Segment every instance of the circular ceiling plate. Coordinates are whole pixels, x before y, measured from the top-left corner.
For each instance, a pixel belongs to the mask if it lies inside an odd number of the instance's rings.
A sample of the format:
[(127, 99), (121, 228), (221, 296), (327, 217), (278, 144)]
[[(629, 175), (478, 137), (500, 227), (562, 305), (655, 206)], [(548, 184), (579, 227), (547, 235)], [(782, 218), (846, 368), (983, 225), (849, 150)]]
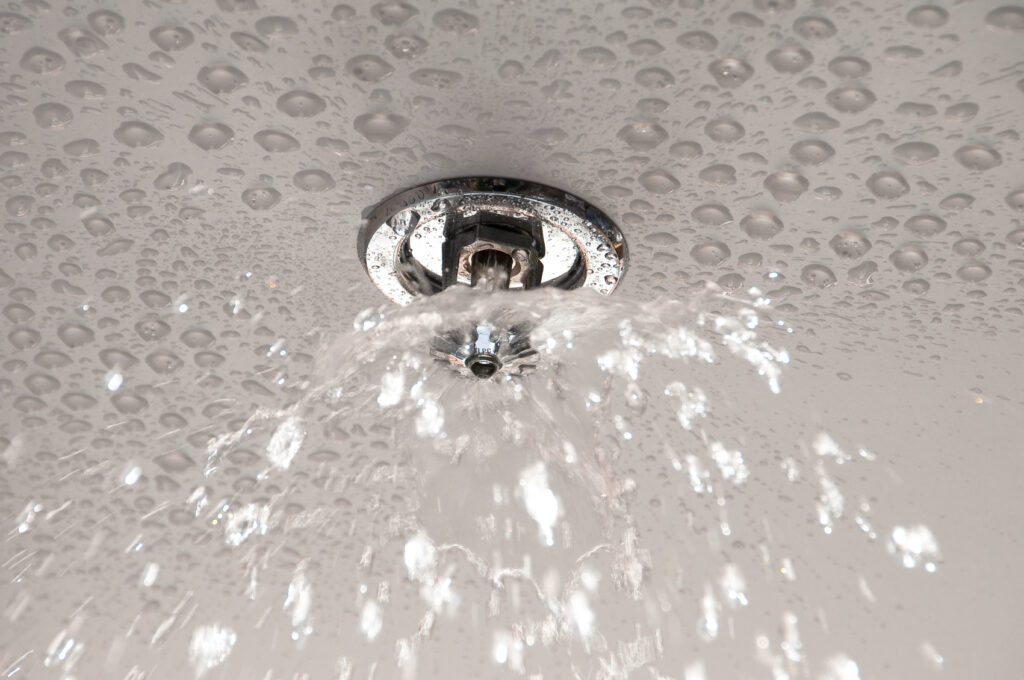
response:
[(466, 177), (436, 181), (399, 192), (369, 210), (359, 236), (359, 255), (371, 279), (382, 292), (397, 303), (407, 304), (419, 296), (441, 291), (441, 264), (446, 220), (452, 215), (470, 216), (481, 211), (541, 222), (545, 245), (542, 285), (564, 288), (589, 288), (609, 295), (623, 278), (627, 262), (627, 246), (621, 231), (607, 215), (577, 196), (556, 188), (523, 180), (487, 177)]

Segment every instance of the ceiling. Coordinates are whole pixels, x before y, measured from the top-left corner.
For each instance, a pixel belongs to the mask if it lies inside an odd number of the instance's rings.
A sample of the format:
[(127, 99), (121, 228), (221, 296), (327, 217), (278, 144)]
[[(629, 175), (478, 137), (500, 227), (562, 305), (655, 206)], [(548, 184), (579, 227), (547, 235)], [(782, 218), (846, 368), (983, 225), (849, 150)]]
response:
[[(161, 620), (192, 590), (187, 579), (165, 584), (159, 597), (139, 594), (142, 542), (198, 571), (183, 545), (202, 545), (187, 526), (145, 524), (149, 514), (180, 503), (200, 477), (206, 442), (260, 407), (280, 408), (300, 395), (325, 340), (349, 329), (358, 311), (387, 302), (369, 281), (355, 251), (362, 214), (393, 191), (438, 178), (482, 174), (553, 184), (586, 198), (618, 221), (629, 243), (629, 269), (614, 296), (637, 303), (657, 295), (676, 299), (709, 280), (732, 292), (757, 285), (794, 330), (786, 389), (801, 395), (758, 413), (750, 421), (824, 428), (884, 455), (891, 490), (880, 496), (892, 512), (928, 524), (943, 545), (939, 573), (907, 579), (900, 570), (874, 573), (877, 595), (873, 607), (853, 585), (829, 613), (836, 639), (854, 649), (863, 678), (1016, 677), (1021, 667), (1021, 415), (1024, 414), (1024, 4), (1011, 0), (917, 3), (750, 0), (64, 2), (11, 0), (0, 10), (0, 670), (23, 669), (21, 677), (191, 677), (182, 620), (152, 644)], [(321, 666), (280, 641), (245, 640), (251, 675), (229, 665), (204, 677), (255, 677), (253, 669), (277, 664), (276, 677), (348, 677), (328, 650)], [(68, 637), (92, 640), (79, 660), (59, 657)], [(806, 676), (851, 680), (839, 670), (805, 669)], [(769, 677), (763, 665), (742, 666), (743, 677)], [(842, 566), (842, 553), (822, 548), (822, 562)], [(117, 492), (127, 477), (142, 485), (134, 496)], [(243, 606), (223, 618), (257, 617)]]

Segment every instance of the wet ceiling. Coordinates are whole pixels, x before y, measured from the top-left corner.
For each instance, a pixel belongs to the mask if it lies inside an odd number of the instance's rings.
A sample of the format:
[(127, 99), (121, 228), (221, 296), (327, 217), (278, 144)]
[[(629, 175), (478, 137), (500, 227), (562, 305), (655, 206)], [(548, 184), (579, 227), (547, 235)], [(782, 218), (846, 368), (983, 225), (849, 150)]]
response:
[[(356, 255), (356, 235), (365, 209), (406, 186), (450, 175), (517, 176), (566, 188), (599, 206), (621, 225), (630, 245), (630, 267), (615, 296), (625, 299), (678, 298), (709, 280), (732, 292), (758, 286), (796, 329), (792, 381), (816, 396), (794, 412), (889, 453), (891, 474), (905, 485), (897, 505), (931, 522), (948, 561), (929, 591), (914, 585), (882, 615), (850, 601), (848, 616), (867, 625), (881, 615), (924, 632), (889, 650), (874, 630), (858, 629), (865, 677), (922, 677), (940, 649), (950, 677), (1012, 677), (1024, 660), (1012, 639), (1022, 615), (1006, 605), (1022, 595), (1015, 567), (1024, 553), (1019, 533), (1020, 417), (1024, 410), (1024, 144), (1024, 5), (1003, 0), (931, 4), (778, 0), (589, 2), (256, 2), (75, 2), (20, 0), (0, 8), (0, 307), (0, 437), (5, 581), (36, 578), (34, 600), (5, 585), (0, 668), (12, 668), (30, 647), (42, 656), (63, 622), (108, 569), (117, 570), (139, 529), (138, 517), (187, 492), (208, 438), (259, 406), (279, 404), (297, 395), (324, 337), (348, 328), (360, 309), (386, 301), (368, 280)], [(65, 528), (75, 549), (94, 555), (82, 574), (32, 576), (15, 535), (32, 489), (50, 488), (49, 513), (92, 471), (102, 493), (81, 513), (84, 524), (110, 520), (103, 548), (92, 529)], [(103, 501), (110, 479), (136, 469), (148, 485), (145, 500)], [(60, 677), (60, 666), (37, 666), (28, 677)], [(134, 589), (138, 570), (126, 568), (117, 578)], [(168, 665), (151, 677), (179, 677)], [(110, 661), (124, 675), (131, 663)]]

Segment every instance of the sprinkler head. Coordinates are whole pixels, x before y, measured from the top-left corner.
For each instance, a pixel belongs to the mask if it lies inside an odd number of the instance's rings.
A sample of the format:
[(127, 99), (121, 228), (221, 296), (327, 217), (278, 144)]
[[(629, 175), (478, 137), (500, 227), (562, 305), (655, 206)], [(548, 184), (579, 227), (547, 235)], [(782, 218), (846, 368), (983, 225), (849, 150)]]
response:
[[(469, 286), (486, 293), (553, 287), (563, 289), (588, 288), (606, 295), (614, 291), (625, 271), (627, 256), (625, 240), (620, 230), (604, 213), (580, 198), (560, 189), (521, 180), (487, 177), (465, 177), (432, 182), (395, 194), (369, 210), (358, 241), (359, 255), (372, 281), (392, 300), (405, 305), (420, 296), (431, 295), (455, 286)], [(501, 374), (521, 375), (535, 367), (528, 329), (519, 319), (486, 319), (464, 328), (448, 328), (434, 339), (430, 352), (461, 374), (485, 381)]]
[(487, 353), (477, 353), (466, 358), (465, 365), (472, 373), (476, 377), (483, 380), (489, 379), (495, 375), (501, 368), (502, 364), (495, 355)]
[(462, 375), (481, 380), (489, 380), (499, 375), (520, 376), (535, 368), (534, 359), (537, 353), (530, 345), (530, 326), (505, 319), (497, 319), (495, 324), (483, 322), (446, 330), (436, 335), (431, 346), (432, 355)]
[[(393, 301), (406, 305), (421, 296), (432, 295), (454, 285), (472, 285), (486, 279), (488, 290), (551, 287), (563, 289), (587, 288), (608, 295), (618, 286), (627, 266), (627, 246), (621, 231), (604, 212), (573, 194), (552, 187), (522, 180), (490, 177), (465, 177), (436, 181), (399, 192), (369, 209), (358, 239), (359, 255), (373, 283)], [(486, 270), (506, 277), (479, 276)]]

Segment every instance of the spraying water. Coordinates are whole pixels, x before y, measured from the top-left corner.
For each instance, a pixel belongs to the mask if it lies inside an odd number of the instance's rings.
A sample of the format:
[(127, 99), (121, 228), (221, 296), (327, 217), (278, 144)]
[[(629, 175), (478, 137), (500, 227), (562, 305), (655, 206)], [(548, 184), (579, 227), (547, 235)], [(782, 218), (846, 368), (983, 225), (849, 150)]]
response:
[[(905, 568), (935, 571), (940, 561), (937, 540), (924, 525), (883, 525), (848, 470), (869, 481), (874, 454), (817, 432), (779, 432), (763, 425), (781, 397), (790, 327), (770, 317), (765, 298), (731, 299), (711, 290), (688, 299), (632, 307), (582, 292), (488, 293), (457, 287), (410, 307), (366, 310), (347, 332), (327, 342), (312, 380), (293, 403), (255, 412), (236, 428), (210, 438), (204, 470), (175, 506), (150, 512), (194, 529), (187, 555), (161, 543), (159, 522), (136, 537), (125, 552), (149, 554), (137, 586), (145, 593), (172, 579), (195, 588), (143, 603), (122, 642), (91, 635), (89, 606), (70, 613), (48, 649), (42, 665), (67, 676), (98, 668), (132, 669), (133, 652), (163, 648), (199, 678), (275, 673), (273, 647), (295, 646), (305, 672), (353, 677), (473, 677), (706, 678), (743, 666), (753, 656), (776, 678), (860, 678), (855, 659), (829, 652), (827, 614), (797, 585), (805, 532), (818, 534), (810, 548), (856, 554), (859, 542), (887, 547)], [(18, 517), (11, 541), (41, 529), (61, 509), (39, 489)], [(504, 339), (500, 369), (481, 375), (458, 356), (467, 337), (474, 348)], [(239, 621), (222, 614), (244, 599), (253, 618)], [(123, 471), (122, 485), (136, 484), (141, 472), (136, 466)]]
[[(326, 341), (312, 379), (293, 402), (253, 413), (236, 427), (208, 435), (207, 460), (176, 506), (152, 508), (140, 534), (125, 548), (126, 561), (144, 553), (136, 583), (125, 583), (121, 593), (142, 599), (133, 620), (104, 622), (105, 609), (89, 603), (68, 611), (41, 664), (59, 676), (163, 677), (135, 660), (157, 656), (194, 677), (324, 677), (363, 678), (508, 677), (621, 679), (647, 677), (693, 680), (735, 676), (754, 661), (770, 678), (860, 679), (854, 640), (833, 635), (827, 605), (837, 595), (874, 599), (868, 569), (936, 571), (942, 561), (936, 537), (914, 517), (897, 523), (886, 517), (877, 455), (855, 442), (837, 441), (813, 422), (785, 423), (787, 346), (796, 330), (770, 314), (769, 301), (756, 290), (739, 300), (710, 289), (686, 299), (627, 305), (586, 292), (536, 291), (486, 294), (460, 286), (405, 308), (370, 309), (355, 318), (354, 329)], [(14, 544), (48, 527), (61, 502), (36, 488), (8, 538)], [(480, 375), (458, 354), (468, 337), (473, 345), (505, 339), (500, 369)], [(190, 545), (167, 545), (164, 523), (189, 527)], [(67, 578), (92, 583), (104, 578), (86, 569), (66, 566)], [(831, 573), (803, 569), (821, 551), (830, 554)], [(14, 582), (14, 606), (33, 589)], [(126, 469), (120, 484), (131, 486), (140, 474)], [(113, 640), (103, 632), (112, 626), (128, 633)], [(14, 659), (13, 670), (38, 659)], [(188, 591), (161, 586), (188, 582)]]

